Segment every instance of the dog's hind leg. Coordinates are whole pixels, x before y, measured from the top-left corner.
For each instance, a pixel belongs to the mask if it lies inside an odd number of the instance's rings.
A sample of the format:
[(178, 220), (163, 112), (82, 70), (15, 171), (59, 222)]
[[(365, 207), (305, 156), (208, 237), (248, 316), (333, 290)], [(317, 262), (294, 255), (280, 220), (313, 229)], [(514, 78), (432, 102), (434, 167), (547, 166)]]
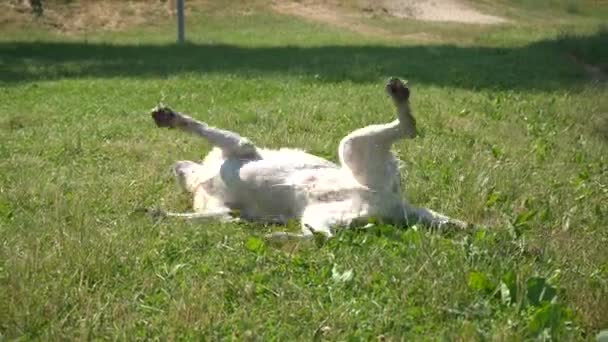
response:
[(307, 233), (301, 233), (281, 232), (273, 232), (275, 233), (266, 234), (265, 239), (272, 241), (279, 241), (302, 240), (309, 240), (313, 238), (315, 236), (311, 233), (313, 232)]
[(396, 162), (390, 150), (393, 143), (400, 139), (407, 138), (414, 138), (416, 134), (416, 122), (410, 111), (409, 100), (410, 90), (397, 78), (390, 80), (386, 87), (386, 91), (392, 98), (397, 110), (397, 119), (389, 123), (384, 124), (372, 125), (355, 130), (342, 139), (339, 148), (339, 157), (342, 166), (349, 169), (356, 180), (361, 184), (374, 189), (389, 187), (395, 191), (398, 187), (397, 179), (393, 179), (398, 170)]
[(231, 211), (227, 208), (225, 209), (218, 209), (199, 212), (182, 213), (168, 212), (161, 209), (156, 209), (148, 210), (148, 214), (155, 218), (176, 218), (186, 220), (217, 220), (223, 222), (236, 222), (240, 219), (231, 215)]
[(416, 208), (410, 208), (406, 209), (406, 211), (410, 220), (410, 224), (420, 223), (425, 226), (432, 228), (449, 228), (466, 229), (469, 225), (465, 222), (457, 219), (451, 218), (443, 214), (438, 213), (432, 210), (427, 208), (418, 207)]
[(277, 241), (302, 240), (308, 240), (313, 239), (315, 233), (319, 233), (323, 235), (328, 238), (332, 238), (333, 234), (329, 225), (318, 225), (319, 221), (324, 219), (320, 217), (315, 227), (311, 227), (309, 223), (306, 218), (303, 218), (301, 225), (302, 229), (301, 233), (283, 232), (275, 232), (265, 235), (266, 240)]
[(260, 159), (260, 156), (255, 145), (248, 139), (240, 136), (238, 133), (213, 127), (203, 122), (194, 119), (184, 114), (176, 112), (167, 107), (157, 107), (153, 109), (151, 114), (158, 127), (178, 128), (190, 133), (195, 134), (204, 138), (213, 145), (219, 147), (222, 151), (224, 158), (253, 159)]
[(318, 205), (309, 206), (305, 211), (302, 217), (301, 225), (302, 233), (280, 232), (275, 232), (266, 235), (266, 239), (273, 241), (304, 240), (309, 240), (314, 237), (314, 233), (318, 233), (323, 235), (327, 238), (333, 237), (332, 224), (337, 221), (330, 212), (323, 211), (323, 206), (327, 206), (327, 204), (316, 204)]
[(350, 201), (339, 202), (321, 203), (310, 205), (304, 210), (301, 220), (302, 233), (277, 232), (266, 235), (268, 239), (278, 240), (311, 239), (315, 234), (320, 234), (329, 239), (334, 236), (334, 228), (339, 227), (349, 227), (361, 219), (366, 217), (365, 212), (360, 210), (354, 210), (357, 206), (353, 206)]

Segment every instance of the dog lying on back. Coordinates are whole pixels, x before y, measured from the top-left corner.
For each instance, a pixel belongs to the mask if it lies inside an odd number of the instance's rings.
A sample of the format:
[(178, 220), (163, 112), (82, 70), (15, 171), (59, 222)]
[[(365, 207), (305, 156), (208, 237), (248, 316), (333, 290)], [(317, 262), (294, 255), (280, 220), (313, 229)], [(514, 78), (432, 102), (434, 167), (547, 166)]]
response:
[(385, 86), (396, 108), (397, 118), (389, 123), (368, 126), (355, 130), (342, 139), (338, 147), (339, 165), (297, 149), (283, 148), (276, 150), (261, 148), (237, 133), (213, 127), (165, 107), (156, 107), (151, 114), (158, 127), (176, 128), (203, 137), (214, 147), (201, 163), (190, 161), (178, 161), (172, 169), (185, 190), (193, 194), (193, 213), (163, 213), (164, 216), (192, 219), (207, 219), (234, 220), (233, 214), (237, 212), (242, 220), (284, 224), (293, 219), (301, 221), (301, 234), (281, 232), (271, 234), (270, 238), (311, 238), (315, 232), (331, 238), (335, 229), (343, 227), (366, 227), (371, 220), (398, 225), (409, 225), (418, 223), (433, 227), (452, 226), (463, 229), (467, 224), (428, 209), (413, 206), (401, 197), (399, 165), (391, 150), (392, 144), (401, 139), (416, 137), (416, 123), (409, 106), (410, 91), (400, 79), (393, 78)]

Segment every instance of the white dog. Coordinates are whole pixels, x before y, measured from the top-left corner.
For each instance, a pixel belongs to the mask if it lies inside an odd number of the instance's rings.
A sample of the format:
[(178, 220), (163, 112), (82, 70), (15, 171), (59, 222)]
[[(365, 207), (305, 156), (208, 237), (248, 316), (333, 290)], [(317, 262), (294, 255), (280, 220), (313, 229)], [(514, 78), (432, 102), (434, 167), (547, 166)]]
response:
[(315, 232), (331, 238), (334, 229), (342, 227), (367, 226), (371, 220), (400, 225), (419, 223), (431, 226), (452, 225), (461, 228), (467, 226), (464, 222), (452, 219), (428, 209), (414, 207), (401, 198), (399, 170), (397, 160), (391, 152), (391, 146), (396, 140), (416, 137), (416, 122), (411, 113), (409, 102), (410, 91), (400, 79), (392, 78), (385, 87), (397, 109), (397, 119), (387, 124), (373, 125), (356, 130), (342, 139), (338, 147), (339, 165), (300, 150), (284, 148), (277, 150), (259, 148), (247, 139), (233, 132), (215, 128), (165, 107), (156, 107), (151, 113), (158, 127), (177, 128), (201, 136), (215, 146), (201, 163), (186, 161), (177, 162), (173, 169), (176, 176), (186, 191), (193, 193), (193, 213), (161, 213), (166, 216), (194, 219), (211, 218), (229, 221), (237, 212), (241, 219), (263, 222), (284, 223), (291, 219), (301, 220), (302, 234), (284, 232), (271, 234), (275, 238), (311, 238)]

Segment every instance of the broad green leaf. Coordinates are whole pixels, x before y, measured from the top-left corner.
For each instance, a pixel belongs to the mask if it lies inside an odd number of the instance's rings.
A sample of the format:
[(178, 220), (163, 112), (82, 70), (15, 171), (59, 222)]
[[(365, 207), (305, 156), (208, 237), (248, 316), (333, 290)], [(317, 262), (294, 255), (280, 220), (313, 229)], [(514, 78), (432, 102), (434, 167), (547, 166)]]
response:
[(255, 237), (251, 237), (247, 240), (246, 244), (246, 248), (251, 251), (253, 252), (260, 253), (264, 251), (265, 247), (264, 242), (260, 239)]
[(514, 226), (519, 228), (523, 228), (528, 226), (529, 221), (535, 216), (537, 212), (534, 210), (527, 210), (523, 212), (519, 214), (518, 214), (513, 223)]
[(518, 291), (517, 290), (517, 277), (514, 271), (510, 271), (503, 276), (500, 287), (501, 299), (503, 303), (509, 305), (514, 304), (517, 300)]
[(512, 304), (513, 303), (513, 299), (511, 293), (511, 292), (508, 287), (504, 282), (501, 282), (499, 286), (501, 300), (503, 304), (508, 305)]
[(491, 207), (502, 200), (502, 193), (499, 191), (493, 191), (493, 192), (489, 194), (487, 199), (486, 202), (486, 207)]
[(526, 288), (527, 292), (527, 298), (529, 303), (534, 306), (538, 306), (545, 302), (549, 302), (554, 299), (557, 293), (555, 288), (548, 284), (545, 278), (537, 277), (532, 277), (527, 280)]
[(468, 279), (468, 284), (471, 289), (478, 291), (488, 292), (492, 292), (495, 288), (494, 284), (490, 281), (489, 277), (485, 274), (480, 272), (470, 272)]
[(537, 335), (547, 329), (551, 335), (551, 337), (554, 337), (570, 318), (570, 313), (562, 304), (556, 303), (546, 303), (534, 311), (528, 323), (528, 329), (530, 333)]

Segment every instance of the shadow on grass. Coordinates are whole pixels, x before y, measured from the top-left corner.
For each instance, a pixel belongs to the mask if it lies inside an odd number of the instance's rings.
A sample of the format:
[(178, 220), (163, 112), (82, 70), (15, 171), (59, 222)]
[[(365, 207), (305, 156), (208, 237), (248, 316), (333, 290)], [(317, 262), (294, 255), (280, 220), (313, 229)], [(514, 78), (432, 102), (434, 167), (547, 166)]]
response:
[(154, 78), (186, 73), (205, 74), (236, 74), (247, 77), (272, 74), (309, 77), (322, 82), (335, 82), (350, 81), (358, 83), (373, 82), (395, 75), (406, 77), (414, 82), (434, 85), (475, 89), (485, 88), (550, 90), (571, 87), (586, 80), (580, 67), (570, 61), (566, 55), (578, 52), (589, 55), (591, 60), (604, 60), (608, 53), (608, 32), (601, 31), (592, 36), (572, 37), (537, 42), (526, 46), (513, 48), (463, 47), (448, 45), (416, 46), (394, 46), (382, 45), (298, 47), (292, 46), (262, 47), (246, 47), (216, 44), (160, 45), (119, 45), (67, 42), (0, 42), (0, 75), (2, 83), (9, 84), (49, 79), (91, 77), (102, 78), (121, 77)]

